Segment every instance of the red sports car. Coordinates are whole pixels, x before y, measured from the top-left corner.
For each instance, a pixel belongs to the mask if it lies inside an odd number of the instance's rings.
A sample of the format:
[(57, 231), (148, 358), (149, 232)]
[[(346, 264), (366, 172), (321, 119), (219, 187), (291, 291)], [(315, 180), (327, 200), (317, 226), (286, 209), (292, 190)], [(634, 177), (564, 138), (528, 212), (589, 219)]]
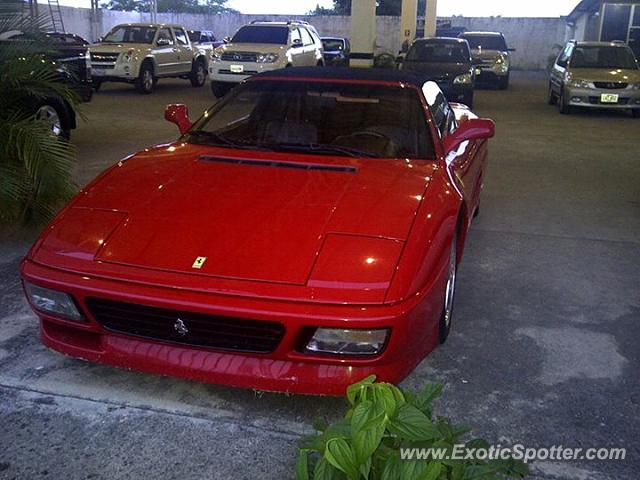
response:
[(41, 321), (42, 342), (54, 350), (95, 362), (202, 381), (263, 390), (343, 395), (347, 386), (373, 373), (386, 382), (400, 382), (450, 331), (456, 273), (472, 218), (477, 210), (493, 121), (478, 118), (462, 105), (449, 105), (436, 85), (403, 73), (378, 70), (295, 68), (254, 76), (212, 107), (193, 125), (183, 105), (168, 106), (165, 117), (179, 126), (182, 136), (175, 142), (145, 150), (115, 164), (82, 190), (44, 231), (20, 265), (26, 295)]

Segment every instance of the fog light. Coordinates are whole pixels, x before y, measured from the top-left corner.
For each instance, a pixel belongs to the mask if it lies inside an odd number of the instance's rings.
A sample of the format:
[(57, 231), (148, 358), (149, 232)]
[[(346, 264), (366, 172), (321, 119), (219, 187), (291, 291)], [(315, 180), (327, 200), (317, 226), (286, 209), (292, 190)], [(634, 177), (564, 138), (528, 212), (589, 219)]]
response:
[(575, 102), (579, 102), (577, 103), (581, 102), (581, 98), (579, 97), (572, 97), (572, 101)]
[(324, 328), (318, 328), (306, 347), (306, 352), (311, 353), (331, 354), (340, 355), (375, 355), (381, 352), (385, 345), (390, 331), (386, 329), (372, 330), (355, 330)]
[(30, 300), (35, 309), (40, 311), (71, 320), (79, 321), (83, 320), (83, 316), (80, 312), (71, 296), (65, 293), (41, 287), (25, 282), (25, 289)]

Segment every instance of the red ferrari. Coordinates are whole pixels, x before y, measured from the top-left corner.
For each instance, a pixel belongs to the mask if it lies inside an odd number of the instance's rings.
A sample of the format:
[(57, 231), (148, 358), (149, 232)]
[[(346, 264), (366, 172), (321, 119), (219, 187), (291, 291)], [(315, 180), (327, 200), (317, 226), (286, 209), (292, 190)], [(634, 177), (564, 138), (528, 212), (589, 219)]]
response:
[(489, 139), (494, 133), (494, 122), (476, 117), (462, 105), (448, 104), (437, 86), (400, 72), (358, 69), (293, 68), (255, 76), (205, 112), (193, 125), (183, 104), (168, 106), (165, 117), (180, 127), (179, 141), (149, 149), (119, 161), (81, 191), (43, 232), (20, 266), (26, 295), (41, 322), (42, 341), (53, 350), (94, 362), (207, 382), (271, 391), (343, 395), (347, 386), (372, 374), (395, 384), (405, 378), (428, 353), (447, 338), (451, 325), (457, 267), (462, 255), (469, 226), (478, 208)]

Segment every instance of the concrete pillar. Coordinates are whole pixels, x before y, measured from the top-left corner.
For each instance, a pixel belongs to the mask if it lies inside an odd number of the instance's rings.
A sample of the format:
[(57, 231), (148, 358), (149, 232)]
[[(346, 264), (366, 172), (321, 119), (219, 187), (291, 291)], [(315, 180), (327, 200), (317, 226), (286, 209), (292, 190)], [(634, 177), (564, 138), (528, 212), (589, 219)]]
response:
[(406, 52), (416, 36), (417, 16), (417, 0), (402, 0), (401, 21), (401, 51)]
[(372, 67), (374, 62), (374, 57), (376, 38), (376, 0), (353, 0), (351, 10), (351, 43), (350, 66), (355, 67)]
[(437, 19), (437, 0), (427, 0), (426, 4), (425, 23), (425, 27), (424, 34), (425, 38), (429, 37), (433, 37), (436, 35)]

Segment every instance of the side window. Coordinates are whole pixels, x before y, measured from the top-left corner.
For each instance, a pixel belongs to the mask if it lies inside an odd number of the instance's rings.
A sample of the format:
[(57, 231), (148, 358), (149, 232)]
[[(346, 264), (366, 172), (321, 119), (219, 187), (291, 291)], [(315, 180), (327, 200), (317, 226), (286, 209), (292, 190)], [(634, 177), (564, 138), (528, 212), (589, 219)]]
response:
[(311, 35), (307, 30), (308, 29), (300, 27), (302, 28), (298, 29), (300, 30), (301, 37), (304, 45), (306, 46), (315, 44), (314, 43), (314, 41)]
[(183, 45), (188, 45), (189, 41), (188, 43), (187, 37), (183, 29), (179, 28), (175, 28), (177, 29), (174, 29), (175, 36), (178, 44)]
[(565, 68), (567, 65), (573, 49), (573, 43), (572, 45), (571, 43), (566, 45), (564, 49), (559, 56), (556, 62), (558, 66)]
[(295, 28), (290, 31), (290, 36), (291, 44), (292, 44), (297, 40), (301, 42), (302, 42), (302, 39), (299, 31), (298, 28)]
[(170, 45), (174, 45), (174, 41), (171, 32), (168, 28), (161, 28), (158, 33), (157, 40), (158, 44)]
[(446, 100), (442, 93), (439, 93), (432, 105), (431, 109), (434, 120), (439, 133), (440, 137), (443, 138), (452, 133), (457, 127), (457, 123), (455, 117), (455, 113)]

